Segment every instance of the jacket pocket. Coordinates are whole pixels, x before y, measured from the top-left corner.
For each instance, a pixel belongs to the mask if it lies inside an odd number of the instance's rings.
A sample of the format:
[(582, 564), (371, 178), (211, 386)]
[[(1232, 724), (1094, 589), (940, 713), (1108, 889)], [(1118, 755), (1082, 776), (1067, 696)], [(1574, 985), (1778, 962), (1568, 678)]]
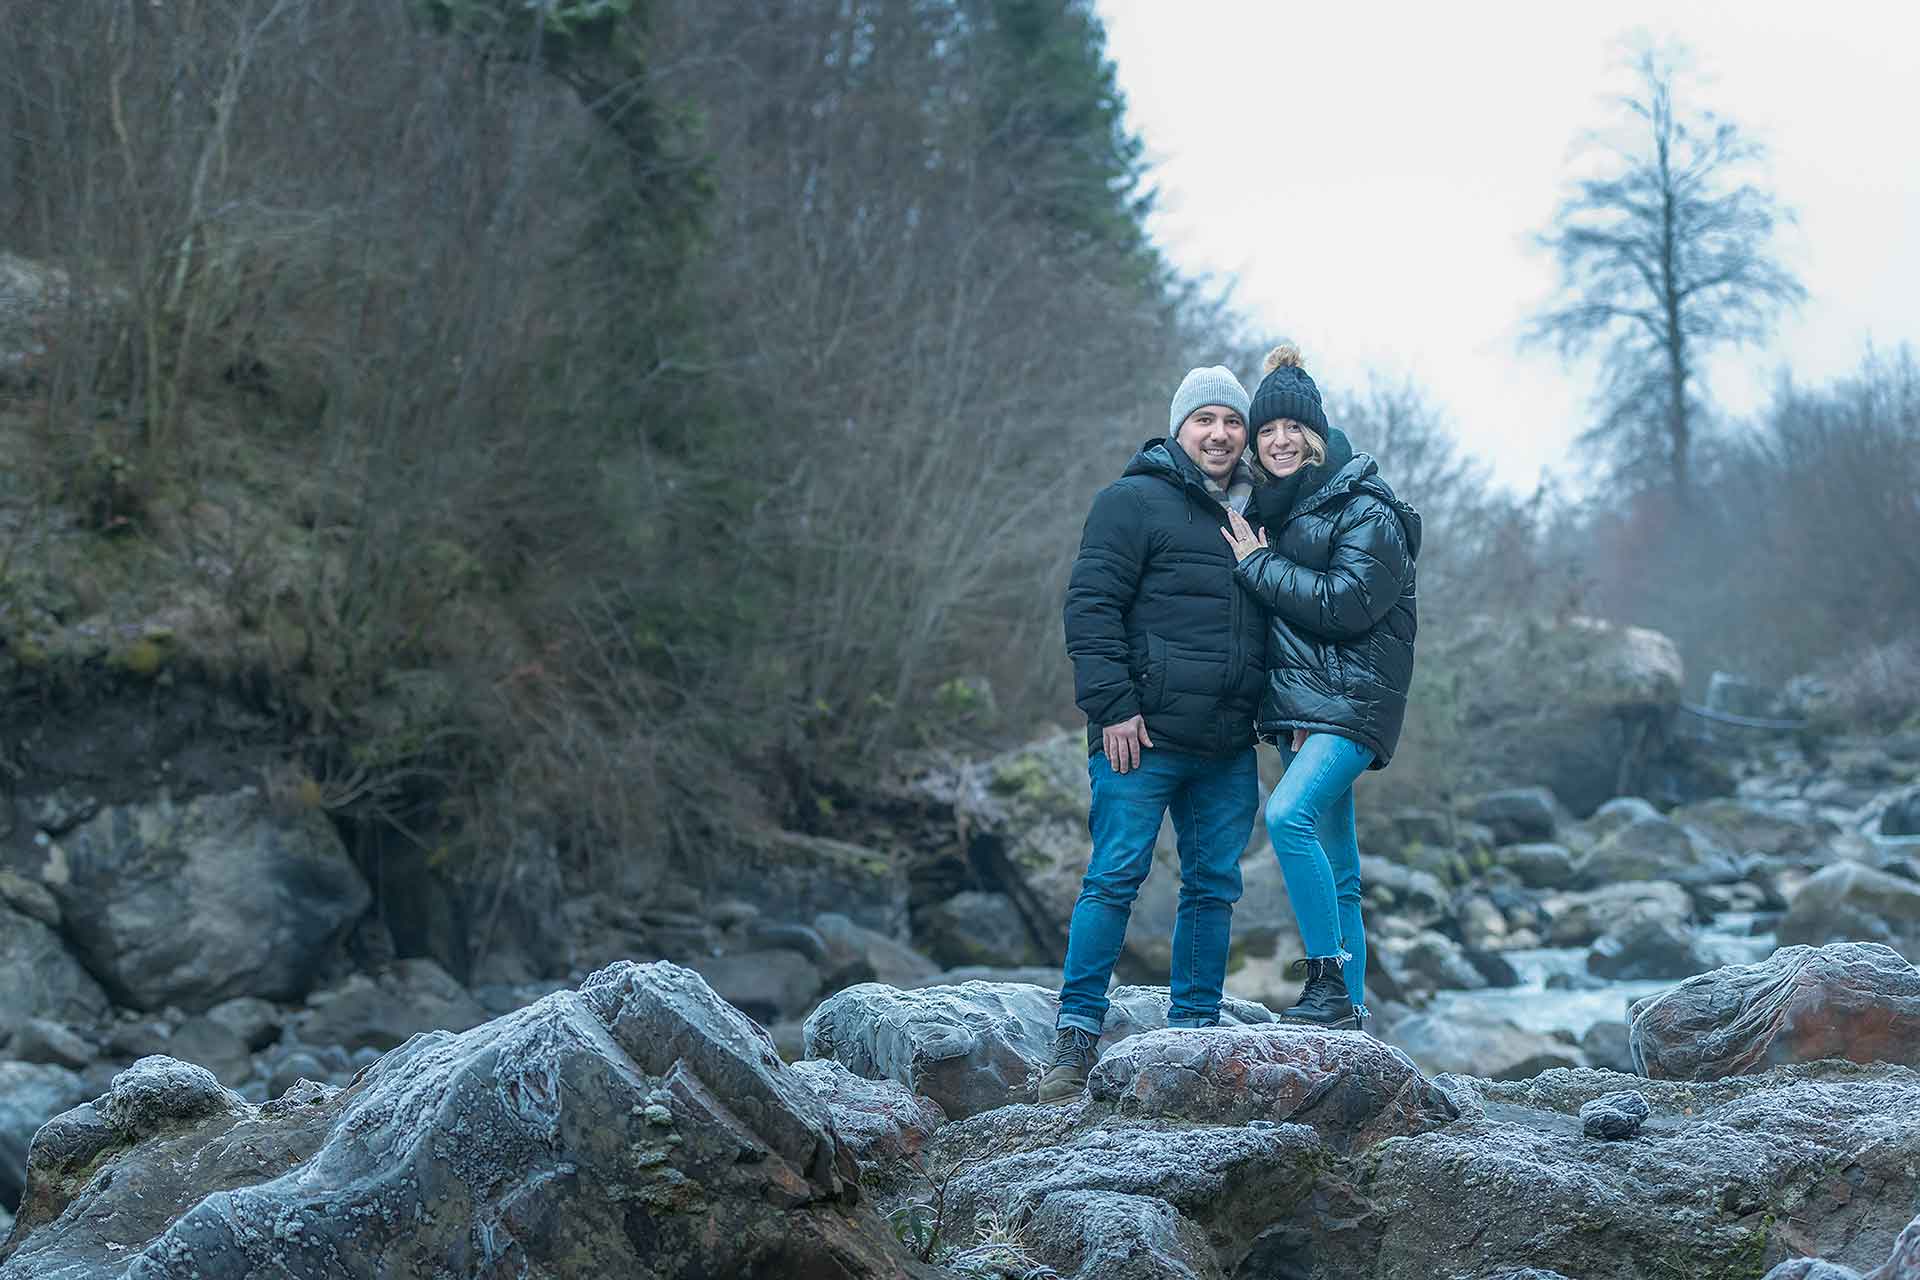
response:
[(1146, 637), (1146, 649), (1144, 669), (1139, 676), (1139, 696), (1143, 714), (1158, 712), (1164, 707), (1167, 678), (1168, 655), (1165, 641), (1156, 634), (1148, 633)]

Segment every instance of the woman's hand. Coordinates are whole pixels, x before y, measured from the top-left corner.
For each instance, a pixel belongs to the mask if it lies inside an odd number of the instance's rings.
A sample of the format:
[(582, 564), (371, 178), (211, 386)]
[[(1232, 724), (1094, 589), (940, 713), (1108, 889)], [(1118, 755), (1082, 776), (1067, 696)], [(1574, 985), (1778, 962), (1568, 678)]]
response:
[(1227, 513), (1229, 524), (1221, 531), (1233, 550), (1237, 561), (1242, 561), (1255, 550), (1266, 548), (1268, 544), (1264, 528), (1256, 535), (1242, 514), (1229, 508)]

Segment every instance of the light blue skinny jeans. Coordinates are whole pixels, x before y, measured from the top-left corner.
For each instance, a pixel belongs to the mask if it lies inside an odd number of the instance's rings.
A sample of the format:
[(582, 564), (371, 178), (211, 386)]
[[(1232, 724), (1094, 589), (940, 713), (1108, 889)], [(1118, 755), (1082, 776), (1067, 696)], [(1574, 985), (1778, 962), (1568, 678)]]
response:
[(1340, 958), (1350, 1001), (1364, 1013), (1365, 941), (1353, 785), (1374, 759), (1370, 751), (1356, 742), (1333, 733), (1311, 733), (1296, 756), (1284, 741), (1279, 745), (1286, 771), (1266, 802), (1265, 820), (1271, 843), (1280, 865), (1308, 958)]
[(1090, 756), (1092, 853), (1071, 918), (1057, 1025), (1100, 1034), (1108, 1007), (1107, 987), (1124, 943), (1132, 905), (1153, 864), (1153, 852), (1164, 815), (1170, 814), (1178, 841), (1181, 879), (1172, 943), (1169, 1027), (1196, 1027), (1217, 1023), (1227, 962), (1232, 913), (1243, 887), (1239, 864), (1259, 809), (1259, 782), (1254, 747), (1221, 758), (1156, 747), (1143, 750), (1139, 767), (1123, 775), (1113, 771), (1102, 752)]

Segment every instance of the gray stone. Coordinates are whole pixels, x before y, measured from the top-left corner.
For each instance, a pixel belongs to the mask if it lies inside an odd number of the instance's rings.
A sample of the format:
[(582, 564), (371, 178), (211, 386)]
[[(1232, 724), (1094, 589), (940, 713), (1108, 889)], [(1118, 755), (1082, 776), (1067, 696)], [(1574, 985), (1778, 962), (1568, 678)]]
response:
[(1593, 1024), (1581, 1037), (1580, 1048), (1594, 1067), (1626, 1074), (1636, 1074), (1636, 1069), (1630, 1048), (1628, 1025), (1623, 1021), (1603, 1020)]
[(1784, 944), (1818, 945), (1834, 941), (1870, 941), (1884, 943), (1908, 956), (1920, 956), (1920, 884), (1851, 862), (1840, 862), (1823, 869), (1806, 881), (1792, 898), (1786, 915), (1779, 923), (1776, 936)]
[(916, 919), (916, 937), (942, 967), (980, 965), (1015, 967), (1042, 963), (1047, 958), (1034, 941), (1014, 901), (1005, 894), (967, 890), (922, 909)]
[(1634, 1003), (1630, 1018), (1630, 1044), (1639, 1072), (1653, 1078), (1688, 1080), (1713, 1079), (1763, 1070), (1773, 1065), (1839, 1058), (1862, 1063), (1883, 1062), (1920, 1066), (1920, 971), (1887, 947), (1877, 944), (1838, 943), (1818, 948), (1800, 946), (1781, 948), (1759, 964), (1727, 966), (1695, 977), (1670, 990)]
[(1703, 831), (1717, 844), (1736, 853), (1752, 853), (1804, 862), (1818, 862), (1829, 844), (1841, 833), (1833, 821), (1808, 811), (1746, 799), (1720, 798), (1681, 807), (1673, 812), (1672, 819), (1685, 827)]
[(1454, 822), (1446, 812), (1428, 809), (1405, 809), (1396, 811), (1390, 817), (1396, 836), (1404, 843), (1451, 848), (1454, 840)]
[(214, 1006), (205, 1013), (207, 1019), (227, 1029), (240, 1039), (251, 1052), (261, 1050), (278, 1040), (282, 1033), (284, 1016), (278, 1007), (267, 1001), (252, 997), (238, 997)]
[[(964, 1149), (972, 1135), (952, 1124), (936, 1136), (928, 1163), (935, 1168), (959, 1166), (947, 1187), (947, 1208), (958, 1231), (977, 1231), (989, 1221), (1027, 1223), (1058, 1195), (1088, 1192), (1148, 1197), (1165, 1202), (1204, 1233), (1225, 1270), (1232, 1271), (1245, 1251), (1250, 1225), (1291, 1218), (1310, 1201), (1327, 1156), (1311, 1129), (1301, 1125), (1264, 1123), (1258, 1126), (1181, 1128), (1161, 1131), (1127, 1127), (1090, 1129), (1058, 1145), (968, 1161), (949, 1157), (947, 1144)], [(1239, 1267), (1238, 1274), (1253, 1276), (1276, 1274), (1257, 1263)], [(1005, 1123), (1001, 1116), (977, 1118)]]
[(8, 869), (0, 868), (0, 909), (8, 909), (31, 918), (52, 929), (58, 930), (62, 922), (61, 912), (57, 901), (46, 888)]
[(1702, 835), (1662, 816), (1643, 816), (1610, 830), (1576, 865), (1580, 886), (1591, 889), (1631, 881), (1671, 880), (1680, 883), (1732, 882), (1741, 878), (1741, 868), (1729, 855)]
[(947, 1119), (937, 1104), (928, 1098), (917, 1096), (891, 1080), (874, 1080), (856, 1075), (832, 1060), (816, 1059), (791, 1063), (790, 1074), (823, 1104), (832, 1118), (835, 1133), (856, 1158), (864, 1162), (885, 1159), (912, 1159)]
[(196, 1011), (241, 994), (288, 1001), (305, 995), (315, 975), (371, 901), (370, 892), (325, 815), (316, 809), (280, 817), (252, 788), (175, 805), (168, 802), (105, 809), (60, 843), (50, 845), (42, 880), (60, 902), (68, 935), (81, 959), (119, 1003), (150, 1011), (172, 1003)]
[(1612, 980), (1623, 981), (1690, 977), (1713, 966), (1697, 949), (1694, 929), (1663, 914), (1631, 913), (1622, 924), (1596, 940), (1586, 959), (1587, 970), (1593, 975)]
[(774, 949), (698, 959), (690, 964), (724, 1000), (763, 1025), (804, 1014), (822, 992), (823, 982), (819, 969), (802, 952)]
[[(950, 1118), (957, 1118), (1031, 1099), (1039, 1071), (1051, 1053), (1058, 1010), (1056, 991), (1036, 986), (971, 982), (958, 986), (904, 991), (878, 984), (862, 984), (829, 996), (805, 1021), (805, 1051), (807, 1058), (830, 1058), (863, 1078), (894, 1080), (913, 1093), (932, 1098)], [(1165, 988), (1119, 987), (1110, 992), (1102, 1048), (1130, 1035), (1165, 1027), (1169, 998)], [(1229, 998), (1222, 1003), (1221, 1020), (1230, 1025), (1271, 1022), (1274, 1016), (1262, 1006)]]
[(874, 930), (866, 929), (840, 913), (822, 913), (814, 918), (813, 927), (826, 944), (827, 954), (821, 968), (826, 989), (833, 990), (863, 982), (875, 981), (905, 987), (932, 976), (939, 971), (939, 966), (928, 957), (906, 945)]
[(1600, 805), (1584, 823), (1584, 829), (1596, 842), (1620, 829), (1637, 822), (1661, 819), (1660, 810), (1641, 796), (1618, 796)]
[(1402, 991), (1431, 991), (1445, 989), (1475, 990), (1489, 986), (1488, 981), (1469, 959), (1461, 947), (1451, 939), (1432, 931), (1423, 930), (1405, 939), (1384, 936), (1369, 946), (1369, 962), (1378, 957), (1379, 966), (1389, 974), (1395, 986)]
[[(1363, 895), (1370, 907), (1393, 914), (1397, 918), (1419, 925), (1433, 924), (1448, 914), (1451, 895), (1439, 877), (1430, 872), (1364, 853), (1360, 857)], [(1236, 909), (1236, 933), (1239, 928)]]
[(32, 1018), (16, 1025), (10, 1042), (0, 1042), (6, 1056), (22, 1062), (60, 1066), (75, 1070), (86, 1067), (95, 1057), (95, 1047), (65, 1025), (45, 1019)]
[(1222, 1276), (1204, 1231), (1161, 1198), (1095, 1190), (1062, 1190), (1043, 1199), (1021, 1232), (1031, 1251), (1064, 1280), (1215, 1280)]
[[(351, 1090), (304, 1087), (256, 1109), (175, 1063), (153, 1090), (73, 1111), (36, 1147), (19, 1218), (25, 1236), (0, 1268), (4, 1280), (45, 1280), (58, 1275), (277, 1275), (367, 1278), (404, 1274), (532, 1274), (564, 1279), (624, 1275), (831, 1275), (870, 1280), (931, 1274), (911, 1263), (858, 1193), (855, 1165), (818, 1098), (780, 1064), (763, 1034), (684, 968), (622, 964), (595, 974), (578, 993), (564, 992), (463, 1034), (431, 1033), (386, 1056)], [(110, 1161), (113, 1177), (92, 1176)]]
[(1474, 820), (1490, 829), (1494, 845), (1502, 846), (1535, 842), (1553, 842), (1566, 815), (1553, 794), (1547, 787), (1528, 787), (1502, 790), (1483, 795), (1468, 804), (1467, 811)]
[(1682, 923), (1691, 921), (1692, 902), (1685, 888), (1667, 881), (1644, 881), (1616, 884), (1585, 891), (1550, 895), (1539, 904), (1550, 921), (1548, 939), (1554, 947), (1573, 947), (1589, 945), (1607, 931), (1616, 927), (1631, 914), (1658, 916)]
[(0, 905), (0, 976), (0, 1037), (13, 1025), (36, 1017), (73, 1024), (91, 1023), (106, 1012), (109, 1003), (106, 993), (67, 948), (57, 932), (39, 920)]
[(467, 991), (435, 962), (423, 958), (397, 961), (377, 974), (354, 974), (335, 985), (312, 994), (308, 1010), (293, 1020), (301, 1041), (314, 1046), (338, 1046), (348, 1051), (367, 1046), (383, 1051), (395, 1048), (417, 1033), (436, 1030), (463, 1031), (486, 1021), (487, 1013)]
[(280, 1098), (302, 1081), (325, 1085), (336, 1075), (310, 1051), (297, 1049), (278, 1057), (268, 1074), (267, 1093), (268, 1098)]
[(1434, 1089), (1404, 1053), (1358, 1031), (1329, 1031), (1283, 1023), (1149, 1032), (1120, 1041), (1098, 1061), (1088, 1079), (1089, 1098), (1128, 1119), (1239, 1126), (1255, 1121), (1304, 1123), (1314, 1128), (1329, 1147), (1342, 1152), (1356, 1151), (1384, 1138), (1419, 1132), (1451, 1122), (1458, 1114), (1442, 1093)]
[(13, 1206), (20, 1201), (26, 1182), (29, 1147), (36, 1131), (49, 1119), (84, 1100), (87, 1095), (82, 1078), (61, 1066), (0, 1060), (0, 1206)]
[(1920, 786), (1904, 790), (1894, 797), (1882, 811), (1877, 829), (1882, 835), (1892, 837), (1920, 837)]
[(829, 949), (826, 940), (812, 927), (791, 922), (776, 922), (761, 918), (746, 924), (741, 930), (746, 940), (746, 949), (762, 951), (776, 951), (783, 950), (796, 952), (818, 967), (828, 961)]
[(1566, 846), (1554, 843), (1523, 843), (1506, 846), (1496, 853), (1497, 864), (1511, 871), (1523, 885), (1530, 889), (1545, 890), (1567, 889), (1573, 886), (1577, 878), (1573, 854)]
[(168, 1056), (207, 1068), (222, 1084), (232, 1087), (243, 1083), (253, 1073), (253, 1061), (247, 1043), (231, 1029), (205, 1016), (196, 1016), (186, 1020), (174, 1030), (168, 1041), (166, 1051)]
[(1637, 1091), (1621, 1091), (1604, 1095), (1583, 1104), (1579, 1113), (1585, 1136), (1605, 1140), (1619, 1140), (1635, 1136), (1651, 1112), (1646, 1096)]
[(841, 914), (863, 927), (903, 941), (908, 935), (909, 870), (905, 859), (884, 851), (833, 839), (788, 831), (755, 836), (728, 851), (729, 891), (750, 901), (769, 917), (809, 920), (826, 911)]

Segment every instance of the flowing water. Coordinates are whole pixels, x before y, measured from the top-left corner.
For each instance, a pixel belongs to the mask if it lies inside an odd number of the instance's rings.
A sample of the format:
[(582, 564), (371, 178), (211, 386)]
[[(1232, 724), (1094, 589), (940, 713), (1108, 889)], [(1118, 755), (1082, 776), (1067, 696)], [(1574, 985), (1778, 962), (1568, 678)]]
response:
[[(1465, 991), (1438, 991), (1423, 1012), (1445, 1016), (1475, 1014), (1508, 1020), (1528, 1030), (1544, 1033), (1563, 1031), (1579, 1038), (1598, 1021), (1625, 1021), (1631, 1002), (1675, 987), (1681, 979), (1606, 981), (1592, 978), (1586, 970), (1588, 947), (1509, 950), (1501, 953), (1522, 979), (1518, 986)], [(1754, 913), (1729, 911), (1715, 917), (1698, 931), (1696, 945), (1711, 967), (1755, 963), (1771, 954), (1776, 945), (1771, 932), (1753, 933)], [(1572, 988), (1547, 985), (1556, 975), (1575, 984)]]

